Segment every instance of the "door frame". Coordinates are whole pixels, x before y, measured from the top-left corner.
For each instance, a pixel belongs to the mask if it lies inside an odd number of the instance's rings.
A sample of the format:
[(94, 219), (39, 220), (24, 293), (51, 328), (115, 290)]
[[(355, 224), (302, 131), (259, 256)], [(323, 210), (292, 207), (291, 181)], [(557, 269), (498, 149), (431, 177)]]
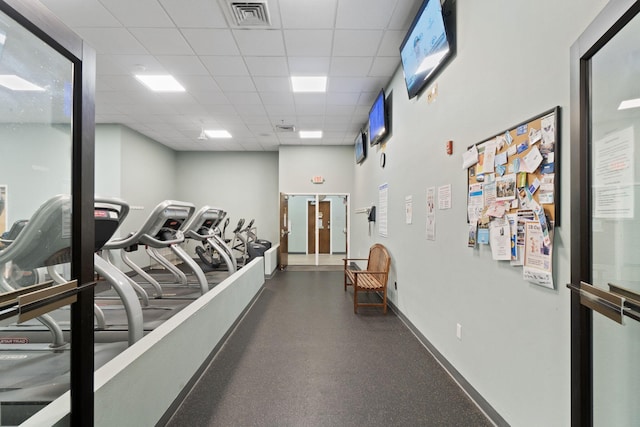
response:
[[(66, 26), (43, 5), (33, 0), (0, 0), (0, 10), (5, 13), (73, 64), (72, 152), (71, 191), (72, 197), (71, 278), (77, 280), (80, 286), (94, 281), (94, 186), (95, 164), (95, 74), (96, 60), (95, 51)], [(94, 347), (93, 310), (94, 290), (91, 286), (77, 294), (77, 301), (71, 305), (70, 407), (71, 411), (69, 421), (70, 425), (94, 425)]]
[[(590, 59), (640, 12), (640, 0), (618, 0), (608, 3), (578, 39), (571, 48), (570, 84), (571, 203), (571, 284), (578, 287), (581, 281), (591, 282), (591, 216), (592, 208), (590, 195), (591, 185), (591, 167), (589, 155), (590, 123)], [(581, 304), (579, 293), (571, 292), (570, 302), (571, 332), (571, 426), (593, 426), (593, 344), (592, 311)]]
[[(346, 244), (346, 257), (349, 258), (351, 245), (350, 246), (351, 226), (351, 194), (346, 192), (342, 193), (320, 192), (316, 193), (306, 192), (289, 192), (281, 191), (281, 195), (292, 196), (306, 196), (310, 198), (315, 198), (316, 200), (321, 196), (338, 196), (346, 198), (346, 234), (345, 238)], [(319, 260), (318, 258), (318, 254), (316, 254), (316, 260), (315, 265), (318, 265)], [(333, 242), (331, 245), (331, 253), (333, 253)], [(333, 221), (333, 206), (332, 208), (332, 223)], [(280, 222), (282, 222), (283, 218), (280, 218)]]

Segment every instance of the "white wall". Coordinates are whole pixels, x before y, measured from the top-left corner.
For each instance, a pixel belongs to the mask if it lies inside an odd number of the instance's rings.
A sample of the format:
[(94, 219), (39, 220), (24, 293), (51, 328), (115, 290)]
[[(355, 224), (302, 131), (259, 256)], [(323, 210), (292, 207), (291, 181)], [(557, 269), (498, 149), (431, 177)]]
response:
[(122, 186), (122, 164), (121, 160), (122, 132), (123, 127), (119, 125), (96, 125), (95, 150), (95, 195), (100, 197), (113, 198), (121, 198)]
[[(369, 238), (364, 215), (352, 215), (352, 256), (364, 256), (372, 242), (380, 241), (389, 248), (393, 258), (391, 283), (397, 281), (398, 291), (390, 290), (390, 298), (421, 332), (510, 424), (521, 426), (565, 426), (570, 424), (570, 362), (569, 293), (563, 285), (569, 282), (569, 214), (571, 210), (569, 192), (569, 47), (605, 4), (606, 0), (578, 1), (509, 2), (489, 0), (481, 2), (458, 2), (458, 54), (438, 79), (439, 97), (429, 105), (425, 95), (408, 101), (401, 70), (397, 72), (386, 91), (393, 93), (393, 134), (386, 145), (387, 167), (380, 169), (377, 153), (371, 153), (363, 165), (356, 168), (353, 207), (358, 208), (378, 201), (377, 185), (389, 183), (389, 238), (378, 238), (377, 229)], [(523, 282), (521, 269), (493, 261), (488, 247), (473, 249), (467, 247), (466, 205), (466, 174), (461, 168), (461, 154), (466, 147), (557, 105), (562, 107), (562, 216), (555, 240), (555, 291)], [(436, 241), (425, 240), (426, 187), (452, 184), (452, 210), (436, 211)], [(413, 225), (404, 224), (404, 198), (413, 195)], [(454, 156), (445, 155), (446, 140), (454, 140)], [(462, 341), (456, 338), (456, 323), (462, 324)]]
[[(280, 146), (279, 151), (279, 188), (282, 193), (300, 193), (305, 194), (350, 193), (353, 188), (355, 158), (353, 146)], [(319, 175), (323, 176), (326, 181), (322, 184), (312, 184), (311, 178)]]
[(257, 229), (258, 237), (275, 243), (279, 242), (278, 233), (279, 202), (278, 185), (278, 154), (273, 152), (177, 152), (176, 177), (179, 197), (196, 204), (198, 208), (204, 205), (220, 207), (227, 211), (231, 222), (227, 232), (228, 238), (239, 218), (245, 218), (245, 224), (253, 218)]
[(7, 185), (7, 202), (6, 206), (7, 230), (16, 220), (29, 219), (42, 203), (57, 194), (69, 194), (71, 190), (71, 143), (70, 130), (68, 126), (57, 126), (34, 124), (16, 124), (0, 124), (0, 185)]

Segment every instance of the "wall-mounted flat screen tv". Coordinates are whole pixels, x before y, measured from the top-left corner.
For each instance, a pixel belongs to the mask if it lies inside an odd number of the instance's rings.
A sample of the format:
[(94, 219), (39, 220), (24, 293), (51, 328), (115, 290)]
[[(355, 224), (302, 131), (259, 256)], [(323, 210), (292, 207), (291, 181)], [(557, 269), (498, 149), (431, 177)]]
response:
[(455, 52), (455, 24), (454, 5), (452, 0), (447, 0), (443, 6), (440, 0), (424, 0), (400, 47), (400, 56), (409, 98), (415, 97), (444, 67)]
[(355, 155), (357, 164), (361, 163), (365, 160), (366, 156), (366, 146), (364, 133), (362, 131), (358, 131), (355, 140)]
[(384, 89), (382, 89), (376, 98), (369, 112), (369, 141), (371, 146), (378, 144), (386, 137), (389, 131), (388, 126), (388, 118), (385, 97)]

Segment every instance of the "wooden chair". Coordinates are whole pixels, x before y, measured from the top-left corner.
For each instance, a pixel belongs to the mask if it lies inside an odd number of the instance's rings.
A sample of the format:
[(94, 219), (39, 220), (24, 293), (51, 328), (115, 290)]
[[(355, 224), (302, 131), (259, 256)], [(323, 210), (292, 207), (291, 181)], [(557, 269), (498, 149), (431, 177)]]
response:
[[(344, 286), (345, 292), (348, 285), (352, 285), (354, 289), (354, 313), (357, 313), (358, 306), (369, 306), (382, 307), (385, 315), (387, 311), (387, 288), (388, 276), (391, 260), (388, 250), (381, 244), (374, 244), (370, 249), (368, 259), (356, 258), (344, 258)], [(382, 303), (358, 303), (358, 292), (382, 292)], [(365, 270), (356, 269), (349, 265), (350, 261), (364, 261), (367, 260), (367, 266)]]

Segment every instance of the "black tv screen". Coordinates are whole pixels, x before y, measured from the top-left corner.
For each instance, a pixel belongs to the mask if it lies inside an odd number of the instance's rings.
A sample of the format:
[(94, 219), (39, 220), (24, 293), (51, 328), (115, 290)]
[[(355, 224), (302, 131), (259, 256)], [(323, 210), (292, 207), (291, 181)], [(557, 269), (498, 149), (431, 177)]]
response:
[(452, 11), (443, 14), (443, 7), (440, 0), (424, 0), (400, 47), (400, 56), (409, 98), (415, 97), (435, 76), (446, 64), (455, 51), (455, 41)]
[(354, 141), (355, 145), (355, 151), (356, 163), (362, 163), (366, 157), (366, 149), (365, 138), (363, 132), (359, 131)]
[(369, 112), (369, 140), (371, 146), (378, 144), (388, 135), (388, 124), (384, 89), (382, 89), (376, 98)]

